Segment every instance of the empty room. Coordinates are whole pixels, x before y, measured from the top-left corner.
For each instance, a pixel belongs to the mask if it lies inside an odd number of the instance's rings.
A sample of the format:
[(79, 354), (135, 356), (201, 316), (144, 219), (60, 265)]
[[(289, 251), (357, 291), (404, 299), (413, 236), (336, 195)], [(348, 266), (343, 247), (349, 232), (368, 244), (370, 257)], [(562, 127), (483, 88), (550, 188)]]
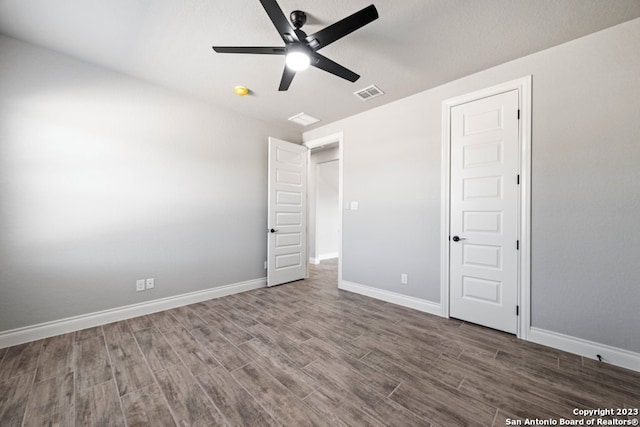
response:
[(0, 0), (0, 426), (388, 426), (639, 425), (640, 415), (640, 0), (361, 0), (341, 1), (247, 0)]

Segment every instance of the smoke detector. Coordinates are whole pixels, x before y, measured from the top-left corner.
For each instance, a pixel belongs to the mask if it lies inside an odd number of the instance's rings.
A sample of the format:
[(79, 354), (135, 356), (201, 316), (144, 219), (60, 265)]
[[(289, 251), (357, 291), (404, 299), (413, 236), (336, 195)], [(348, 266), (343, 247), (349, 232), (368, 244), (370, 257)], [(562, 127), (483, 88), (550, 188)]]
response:
[(372, 85), (358, 91), (354, 92), (354, 95), (364, 101), (367, 101), (376, 97), (383, 95), (385, 93), (381, 89), (374, 85)]

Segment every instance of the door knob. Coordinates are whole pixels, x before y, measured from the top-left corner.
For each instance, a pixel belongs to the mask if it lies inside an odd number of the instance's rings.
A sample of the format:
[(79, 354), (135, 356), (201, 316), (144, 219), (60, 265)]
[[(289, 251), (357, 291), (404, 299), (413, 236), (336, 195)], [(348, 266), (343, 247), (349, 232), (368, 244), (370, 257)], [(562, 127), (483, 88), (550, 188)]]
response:
[(269, 231), (271, 232), (269, 233), (275, 233), (279, 230), (271, 228)]
[(466, 238), (462, 238), (456, 235), (457, 236), (453, 236), (452, 239), (455, 243), (456, 242), (463, 240), (466, 240)]

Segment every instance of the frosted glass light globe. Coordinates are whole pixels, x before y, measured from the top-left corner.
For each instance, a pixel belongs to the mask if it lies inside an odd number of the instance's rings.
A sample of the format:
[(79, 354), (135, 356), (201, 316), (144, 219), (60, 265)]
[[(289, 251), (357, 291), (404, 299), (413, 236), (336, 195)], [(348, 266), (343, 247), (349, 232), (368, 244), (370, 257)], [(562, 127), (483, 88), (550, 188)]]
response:
[(302, 71), (308, 68), (310, 64), (310, 58), (305, 53), (301, 52), (291, 52), (286, 55), (285, 62), (287, 66), (291, 69), (295, 71)]

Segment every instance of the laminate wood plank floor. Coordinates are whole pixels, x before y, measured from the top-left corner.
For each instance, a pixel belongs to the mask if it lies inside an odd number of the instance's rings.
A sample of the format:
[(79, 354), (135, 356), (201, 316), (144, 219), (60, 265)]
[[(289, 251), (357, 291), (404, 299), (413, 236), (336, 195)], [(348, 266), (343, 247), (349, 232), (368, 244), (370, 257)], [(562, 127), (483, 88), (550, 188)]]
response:
[(505, 426), (508, 419), (582, 419), (573, 415), (573, 409), (640, 408), (640, 374), (564, 352), (520, 340), (513, 336), (457, 320), (437, 317), (337, 289), (337, 262), (330, 261), (310, 267), (311, 278), (271, 288), (264, 288), (28, 343), (0, 350), (0, 426), (363, 426)]

